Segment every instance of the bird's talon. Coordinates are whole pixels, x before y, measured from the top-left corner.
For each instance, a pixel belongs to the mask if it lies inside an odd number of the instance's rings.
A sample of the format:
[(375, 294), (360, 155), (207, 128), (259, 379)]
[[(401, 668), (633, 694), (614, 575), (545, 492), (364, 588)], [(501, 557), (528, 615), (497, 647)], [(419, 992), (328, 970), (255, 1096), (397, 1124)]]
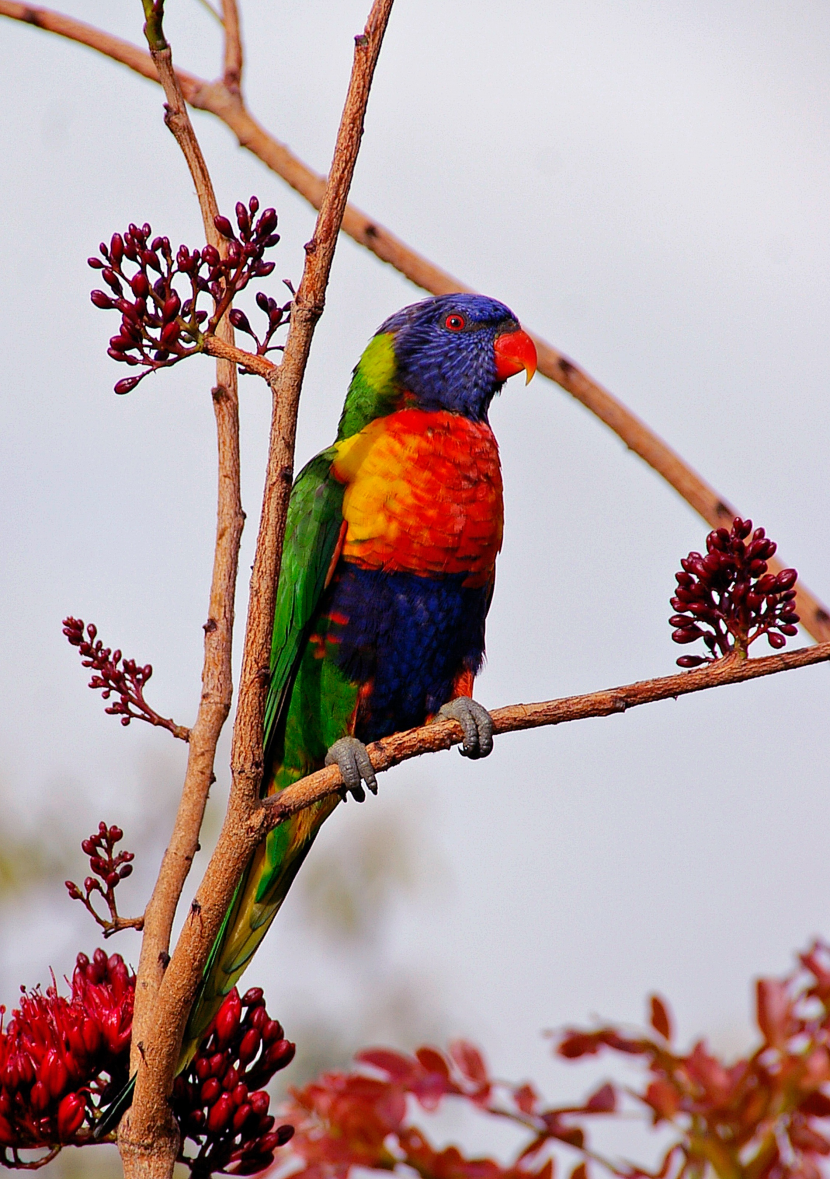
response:
[(333, 743), (328, 751), (325, 760), (327, 766), (336, 764), (340, 771), (343, 782), (340, 792), (345, 802), (349, 792), (358, 803), (365, 800), (364, 782), (372, 794), (377, 794), (378, 789), (376, 777), (365, 745), (355, 737), (346, 736)]
[(460, 723), (464, 734), (460, 752), (464, 756), (474, 759), (488, 756), (493, 749), (493, 720), (485, 708), (470, 697), (459, 697), (441, 706), (437, 718), (454, 719)]

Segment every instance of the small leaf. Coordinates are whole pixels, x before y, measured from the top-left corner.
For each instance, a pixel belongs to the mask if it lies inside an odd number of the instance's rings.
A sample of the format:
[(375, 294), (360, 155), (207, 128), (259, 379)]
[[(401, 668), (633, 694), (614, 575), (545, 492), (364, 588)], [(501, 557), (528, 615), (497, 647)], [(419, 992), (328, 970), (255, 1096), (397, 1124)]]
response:
[(774, 979), (758, 979), (756, 986), (757, 1021), (760, 1029), (770, 1044), (775, 1047), (783, 1047), (786, 1042), (791, 1010), (789, 994), (785, 983)]
[(666, 1040), (670, 1040), (672, 1035), (671, 1021), (669, 1011), (667, 1006), (659, 996), (655, 994), (650, 997), (651, 1014), (650, 1017), (651, 1026)]
[(610, 1084), (606, 1083), (590, 1096), (586, 1103), (585, 1108), (587, 1112), (596, 1113), (608, 1113), (613, 1112), (616, 1108), (616, 1095), (614, 1087)]
[(450, 1043), (450, 1054), (460, 1071), (469, 1079), (478, 1084), (484, 1085), (488, 1083), (488, 1071), (482, 1055), (476, 1046), (464, 1040), (457, 1040)]

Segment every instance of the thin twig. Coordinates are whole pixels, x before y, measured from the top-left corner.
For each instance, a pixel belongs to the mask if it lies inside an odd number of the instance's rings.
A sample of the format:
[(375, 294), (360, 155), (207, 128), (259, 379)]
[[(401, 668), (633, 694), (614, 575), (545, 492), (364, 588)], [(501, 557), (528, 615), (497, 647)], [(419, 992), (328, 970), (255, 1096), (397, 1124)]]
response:
[[(131, 1069), (140, 1073), (136, 1098), (156, 1111), (156, 1121), (148, 1120), (125, 1124), (118, 1140), (126, 1168), (139, 1174), (147, 1154), (147, 1143), (151, 1141), (159, 1173), (171, 1169), (177, 1153), (174, 1129), (166, 1103), (167, 1087), (146, 1095), (155, 1080), (144, 1067), (157, 1042), (156, 1001), (169, 953), (172, 926), (181, 893), (196, 853), (210, 785), (214, 780), (215, 750), (232, 702), (232, 639), (239, 547), (244, 522), (240, 486), (239, 415), (236, 363), (225, 357), (217, 358), (216, 381), (212, 394), (217, 431), (218, 464), (217, 527), (208, 617), (206, 624), (201, 697), (196, 721), (190, 734), (188, 763), (174, 826), (144, 918), (144, 932), (137, 976), (131, 1059)], [(207, 241), (222, 252), (227, 245), (213, 224), (218, 208), (212, 183), (173, 66), (168, 46), (152, 53), (167, 98), (165, 121), (181, 147), (195, 185)], [(217, 326), (218, 341), (234, 351), (233, 329), (225, 316)]]
[[(728, 526), (738, 512), (637, 416), (570, 359), (532, 332), (537, 347), (540, 373), (560, 385), (601, 420), (662, 477), (713, 527)], [(212, 83), (182, 71), (177, 71), (183, 92), (190, 105), (218, 116), (237, 137), (239, 144), (249, 150), (319, 210), (325, 188), (325, 179), (314, 172), (250, 116), (237, 91), (232, 91), (224, 81)], [(351, 205), (346, 206), (341, 230), (419, 286), (437, 296), (472, 289), (416, 252), (375, 220)], [(150, 55), (124, 41), (51, 10), (9, 0), (0, 0), (0, 14), (83, 43), (150, 79), (159, 80)], [(830, 612), (800, 580), (797, 586), (798, 612), (805, 630), (817, 641), (830, 640)], [(769, 567), (774, 574), (785, 567), (783, 562), (773, 558)]]
[(204, 339), (204, 351), (209, 355), (223, 358), (251, 373), (269, 380), (277, 369), (276, 365), (265, 357), (248, 352), (228, 343), (220, 337), (208, 335)]
[(224, 59), (223, 82), (228, 91), (235, 94), (240, 93), (243, 64), (243, 52), (238, 8), (235, 0), (222, 0), (222, 21), (224, 28)]
[(323, 307), (325, 289), (359, 147), (370, 85), (393, 0), (375, 0), (364, 34), (356, 39), (355, 61), (332, 164), (330, 185), (306, 259), (303, 278), (297, 293), (282, 365), (272, 379), (273, 401), (271, 439), (259, 534), (251, 583), (250, 602), (231, 761), (233, 779), (228, 809), (222, 832), (158, 992), (149, 1036), (145, 1038), (134, 1103), (129, 1116), (129, 1137), (136, 1144), (156, 1142), (169, 1124), (169, 1110), (165, 1098), (172, 1084), (187, 1016), (209, 951), (256, 838), (251, 839), (260, 818), (259, 790), (263, 767), (262, 734), (276, 584), (292, 476), (294, 436), (300, 387), (313, 331)]
[[(755, 659), (735, 659), (729, 656), (703, 668), (576, 696), (566, 697), (538, 703), (506, 706), (491, 712), (496, 735), (624, 712), (638, 706), (799, 668), (830, 660), (830, 641), (823, 644)], [(368, 745), (368, 751), (373, 767), (380, 772), (422, 754), (448, 749), (461, 742), (463, 735), (460, 724), (452, 719), (442, 721), (388, 737)], [(291, 815), (340, 791), (343, 783), (338, 766), (331, 766), (307, 776), (261, 804), (268, 815), (267, 826), (274, 826)]]

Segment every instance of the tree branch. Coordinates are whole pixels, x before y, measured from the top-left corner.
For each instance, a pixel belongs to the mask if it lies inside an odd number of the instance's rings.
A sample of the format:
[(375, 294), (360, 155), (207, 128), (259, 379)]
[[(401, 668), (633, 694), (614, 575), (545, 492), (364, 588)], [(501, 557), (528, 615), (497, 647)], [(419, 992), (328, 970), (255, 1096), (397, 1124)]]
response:
[(229, 93), (240, 94), (243, 63), (243, 52), (239, 16), (236, 0), (222, 0), (222, 7), (224, 34), (224, 58), (223, 81), (225, 87)]
[[(502, 734), (624, 712), (638, 706), (799, 668), (830, 660), (830, 642), (815, 646), (753, 659), (744, 659), (728, 656), (702, 668), (595, 692), (536, 703), (511, 705), (491, 711), (495, 734)], [(448, 749), (462, 741), (463, 733), (459, 722), (447, 719), (385, 738), (367, 746), (370, 759), (376, 771), (381, 772), (422, 754)], [(293, 814), (340, 791), (344, 783), (336, 765), (322, 769), (287, 787), (277, 795), (262, 801), (261, 808), (266, 814), (266, 830), (277, 825)]]
[[(601, 385), (545, 340), (532, 332), (539, 356), (538, 371), (565, 389), (608, 426), (693, 507), (711, 527), (729, 526), (737, 511), (650, 428)], [(225, 79), (211, 83), (180, 70), (177, 74), (186, 100), (195, 107), (213, 114), (226, 124), (241, 145), (250, 151), (319, 210), (326, 182), (250, 116), (238, 92)], [(419, 287), (437, 295), (472, 289), (422, 256), (369, 216), (350, 204), (343, 215), (342, 230)], [(150, 56), (125, 41), (50, 10), (9, 0), (0, 0), (0, 15), (23, 21), (89, 46), (152, 80), (159, 80)], [(816, 641), (830, 641), (830, 610), (799, 581), (797, 588), (798, 611), (803, 626)], [(786, 566), (773, 558), (769, 568), (776, 574)]]
[[(271, 436), (259, 533), (251, 583), (251, 592), (231, 761), (233, 780), (227, 814), (220, 837), (157, 995), (151, 1025), (145, 1025), (143, 1042), (134, 1032), (134, 1043), (140, 1058), (135, 1100), (129, 1115), (129, 1137), (137, 1152), (151, 1143), (159, 1143), (171, 1119), (167, 1101), (178, 1061), (184, 1026), (210, 950), (245, 863), (257, 841), (255, 834), (260, 810), (259, 792), (263, 767), (263, 721), (277, 580), (292, 476), (295, 430), (300, 388), (314, 328), (323, 309), (326, 286), (359, 147), (372, 79), (393, 0), (375, 0), (364, 34), (356, 38), (355, 59), (326, 192), (312, 242), (308, 243), (303, 277), (295, 299), (283, 361), (270, 378), (273, 397)], [(161, 72), (163, 50), (154, 54)]]
[[(136, 984), (130, 1071), (143, 1073), (143, 1044), (150, 1052), (156, 1037), (156, 1002), (169, 954), (171, 931), (180, 896), (196, 853), (210, 785), (215, 779), (214, 768), (217, 743), (232, 704), (232, 643), (239, 548), (244, 521), (240, 484), (239, 412), (236, 363), (226, 356), (217, 359), (216, 382), (212, 394), (217, 433), (218, 464), (217, 527), (208, 616), (206, 624), (201, 699), (190, 737), (188, 763), (174, 826), (144, 918), (144, 930)], [(151, 54), (166, 96), (165, 122), (180, 145), (196, 189), (207, 241), (223, 253), (227, 244), (213, 224), (218, 208), (211, 179), (188, 113), (168, 46)], [(168, 1087), (151, 1096), (164, 1107), (164, 1116), (153, 1125), (126, 1120), (118, 1138), (126, 1173), (171, 1173), (179, 1145), (165, 1100)], [(234, 333), (226, 316), (217, 325), (217, 342), (234, 352)], [(154, 1079), (139, 1077), (137, 1100), (146, 1100), (141, 1092)]]
[(209, 355), (223, 358), (253, 374), (260, 376), (267, 380), (271, 379), (278, 366), (266, 358), (246, 351), (226, 342), (223, 338), (216, 336), (206, 336), (204, 340), (204, 351)]

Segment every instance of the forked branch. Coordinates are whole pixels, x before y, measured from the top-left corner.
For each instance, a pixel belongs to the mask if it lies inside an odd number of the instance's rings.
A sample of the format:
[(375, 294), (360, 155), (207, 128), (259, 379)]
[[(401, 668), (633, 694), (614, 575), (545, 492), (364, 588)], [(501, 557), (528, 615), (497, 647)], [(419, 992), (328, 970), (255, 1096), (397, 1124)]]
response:
[[(537, 348), (539, 372), (565, 389), (608, 426), (636, 453), (672, 486), (712, 527), (729, 526), (737, 511), (648, 426), (573, 361), (532, 331)], [(228, 83), (226, 39), (226, 78), (212, 83), (181, 70), (176, 72), (184, 99), (195, 107), (213, 114), (227, 125), (242, 146), (251, 152), (319, 210), (327, 183), (249, 115), (238, 90)], [(349, 204), (341, 221), (343, 232), (428, 292), (439, 295), (472, 289), (409, 247), (375, 219)], [(150, 55), (127, 42), (52, 10), (11, 0), (0, 0), (0, 14), (85, 44), (151, 80), (160, 80)], [(797, 593), (797, 609), (805, 630), (818, 641), (830, 640), (830, 611), (800, 582)], [(780, 573), (785, 565), (773, 560), (770, 571)]]
[(276, 587), (292, 476), (297, 409), (301, 385), (314, 327), (322, 312), (327, 282), (361, 139), (370, 86), (393, 0), (375, 0), (364, 34), (356, 38), (355, 59), (326, 192), (312, 241), (308, 245), (303, 277), (295, 299), (283, 362), (270, 379), (273, 395), (272, 424), (261, 519), (251, 584), (250, 602), (231, 761), (233, 778), (228, 811), (220, 838), (155, 999), (151, 1020), (142, 1026), (143, 1040), (135, 1033), (137, 1080), (135, 1099), (126, 1131), (138, 1167), (143, 1144), (154, 1143), (163, 1155), (165, 1134), (171, 1133), (167, 1097), (173, 1081), (186, 1019), (209, 951), (251, 849), (250, 834), (260, 808), (259, 791), (263, 765), (262, 734)]

